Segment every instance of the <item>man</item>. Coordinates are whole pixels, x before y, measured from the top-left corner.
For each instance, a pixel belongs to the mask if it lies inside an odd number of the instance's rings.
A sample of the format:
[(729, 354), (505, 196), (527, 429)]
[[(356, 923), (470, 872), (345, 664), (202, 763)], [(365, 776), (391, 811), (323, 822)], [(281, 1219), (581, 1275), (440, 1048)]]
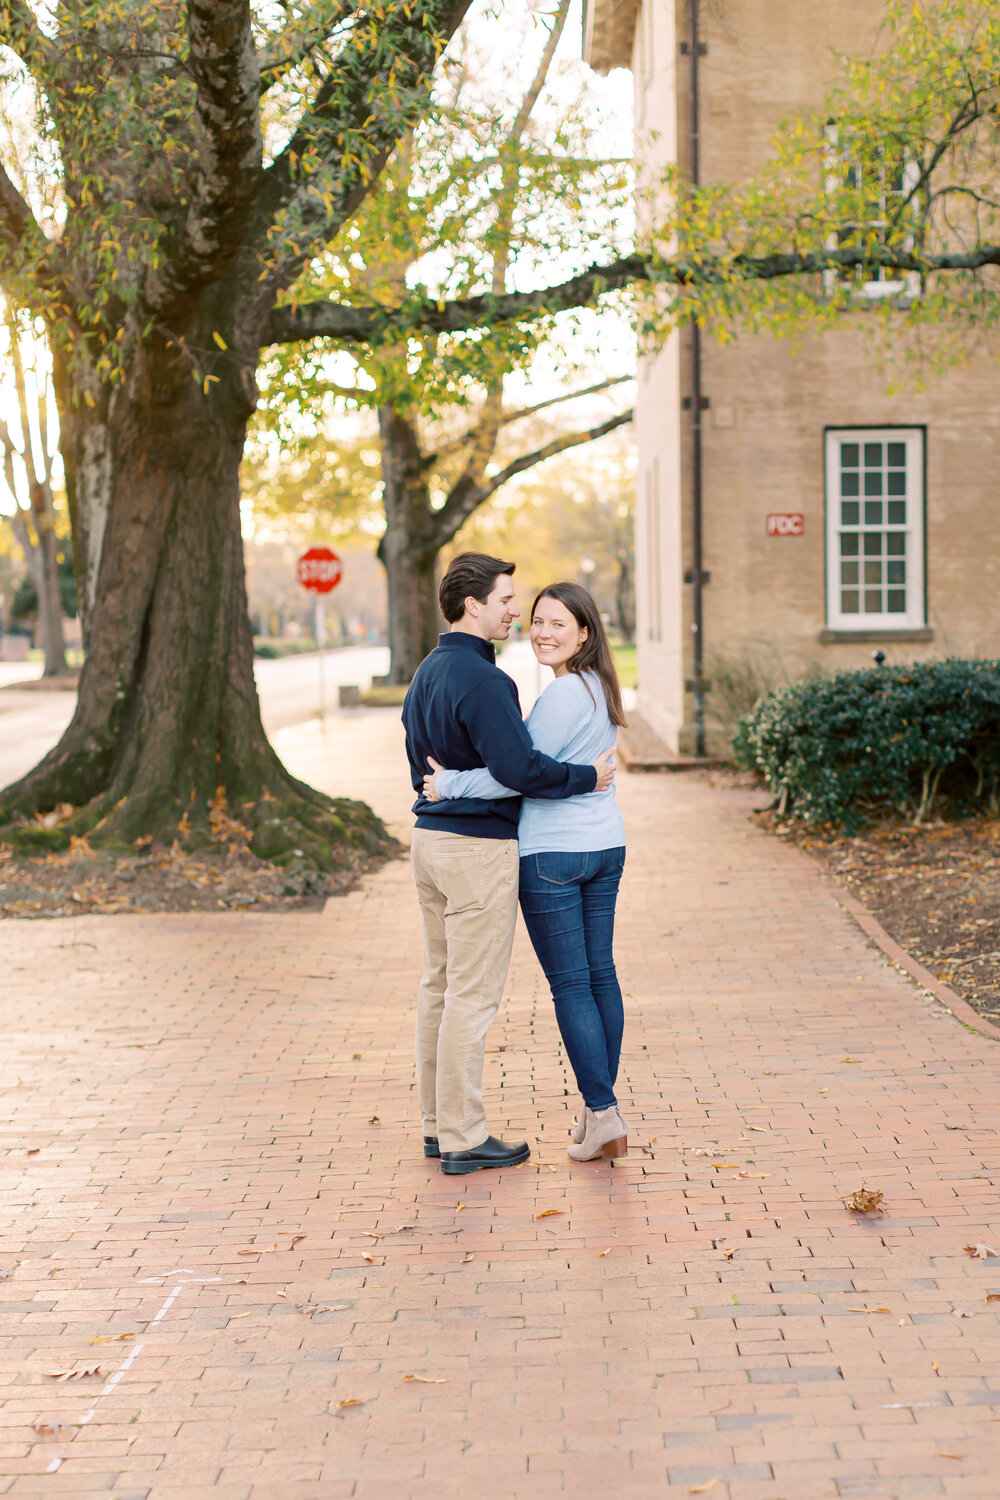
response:
[(486, 1034), (498, 1008), (508, 968), (516, 921), (519, 871), (517, 833), (520, 798), (429, 800), (423, 796), (423, 779), (431, 757), (451, 769), (487, 768), (500, 783), (532, 797), (562, 798), (608, 788), (615, 768), (607, 753), (587, 766), (562, 763), (535, 751), (522, 720), (516, 686), (496, 665), (493, 641), (506, 640), (518, 612), (512, 577), (516, 565), (479, 553), (463, 553), (450, 563), (439, 588), (440, 611), (450, 627), (416, 672), (403, 704), (403, 720), (417, 815), (411, 859), (423, 921), (424, 969), (417, 1002), (416, 1062), (425, 1156), (440, 1157), (442, 1172), (453, 1175), (519, 1164), (530, 1157), (528, 1144), (499, 1141), (488, 1133), (481, 1091)]

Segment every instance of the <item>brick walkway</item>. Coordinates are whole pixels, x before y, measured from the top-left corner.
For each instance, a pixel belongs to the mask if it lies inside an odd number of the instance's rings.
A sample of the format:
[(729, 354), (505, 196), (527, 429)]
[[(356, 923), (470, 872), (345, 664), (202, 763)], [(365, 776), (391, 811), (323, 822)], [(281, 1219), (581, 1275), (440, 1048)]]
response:
[[(632, 840), (618, 946), (629, 1011), (624, 1095), (637, 1146), (623, 1164), (570, 1164), (564, 1149), (573, 1106), (547, 997), (523, 935), (487, 1062), (491, 1125), (538, 1142), (532, 1163), (513, 1172), (447, 1180), (420, 1156), (411, 1085), (410, 1012), (419, 936), (406, 864), (394, 863), (324, 916), (116, 917), (3, 925), (2, 1081), (12, 1123), (5, 1153), (0, 1295), (3, 1365), (0, 1494), (164, 1500), (332, 1500), (336, 1498), (711, 1495), (712, 1500), (996, 1498), (1000, 1465), (1000, 1301), (1000, 1260), (973, 1260), (964, 1245), (1000, 1242), (996, 1191), (1000, 1045), (960, 1026), (871, 949), (810, 861), (747, 823), (748, 799), (683, 778), (631, 776), (620, 788)], [(390, 782), (398, 745), (391, 715), (335, 725), (335, 749), (357, 768), (330, 777), (386, 793), (385, 811), (398, 817), (406, 796)], [(887, 1195), (884, 1218), (849, 1215), (840, 1200), (864, 1181)], [(57, 1382), (46, 1372), (96, 1365), (103, 1373)], [(331, 762), (314, 741), (300, 758)]]

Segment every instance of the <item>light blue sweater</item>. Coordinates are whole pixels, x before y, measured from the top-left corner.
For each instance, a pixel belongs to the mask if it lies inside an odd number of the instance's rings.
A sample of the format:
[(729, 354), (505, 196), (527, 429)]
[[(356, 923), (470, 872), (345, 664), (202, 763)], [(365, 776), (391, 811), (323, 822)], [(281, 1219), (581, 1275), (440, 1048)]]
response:
[[(596, 672), (581, 674), (568, 673), (553, 680), (537, 700), (528, 717), (527, 728), (535, 748), (559, 761), (581, 763), (595, 760), (602, 751), (617, 744), (617, 729), (609, 719), (603, 686)], [(608, 791), (575, 796), (559, 800), (523, 799), (518, 829), (519, 855), (548, 852), (594, 852), (626, 845), (624, 826), (612, 786)], [(449, 769), (438, 775), (437, 790), (442, 799), (461, 797), (494, 798), (518, 795), (495, 780), (486, 769), (459, 771)]]

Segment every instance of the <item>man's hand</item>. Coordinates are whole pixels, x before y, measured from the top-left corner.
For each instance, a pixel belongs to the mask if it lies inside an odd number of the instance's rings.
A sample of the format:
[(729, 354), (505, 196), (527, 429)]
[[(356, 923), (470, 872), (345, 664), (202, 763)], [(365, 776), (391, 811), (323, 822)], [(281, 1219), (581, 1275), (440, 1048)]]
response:
[(442, 800), (438, 794), (436, 785), (437, 775), (445, 768), (432, 757), (428, 755), (427, 760), (429, 765), (433, 768), (432, 772), (425, 774), (423, 792), (424, 797), (432, 801)]
[(612, 745), (598, 757), (593, 763), (597, 776), (597, 783), (595, 787), (595, 792), (605, 792), (612, 786), (615, 770), (614, 753), (616, 748)]

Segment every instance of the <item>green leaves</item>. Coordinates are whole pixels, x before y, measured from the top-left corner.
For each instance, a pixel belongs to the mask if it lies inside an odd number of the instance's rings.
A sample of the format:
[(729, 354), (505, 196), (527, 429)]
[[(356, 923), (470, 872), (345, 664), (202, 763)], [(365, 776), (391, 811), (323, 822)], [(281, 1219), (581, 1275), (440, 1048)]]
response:
[(758, 769), (794, 816), (812, 824), (831, 823), (852, 834), (874, 813), (893, 811), (923, 821), (938, 794), (960, 806), (995, 808), (1000, 787), (1000, 661), (949, 659), (847, 672), (771, 692), (739, 721), (733, 743), (741, 763)]

